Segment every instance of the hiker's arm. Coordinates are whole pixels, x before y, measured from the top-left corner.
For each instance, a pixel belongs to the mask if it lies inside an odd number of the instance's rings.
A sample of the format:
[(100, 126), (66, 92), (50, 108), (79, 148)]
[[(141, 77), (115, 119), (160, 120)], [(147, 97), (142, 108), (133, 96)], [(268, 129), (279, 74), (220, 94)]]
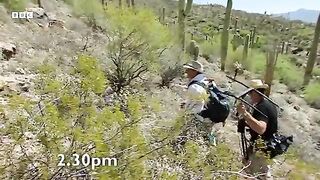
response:
[(258, 120), (253, 117), (248, 111), (247, 113), (245, 106), (243, 104), (239, 104), (237, 108), (238, 113), (240, 113), (243, 117), (249, 127), (256, 132), (261, 135), (266, 131), (267, 124), (266, 123), (267, 120)]
[(251, 114), (246, 111), (243, 115), (244, 118), (249, 127), (256, 132), (261, 135), (266, 131), (267, 124), (264, 121), (255, 119)]

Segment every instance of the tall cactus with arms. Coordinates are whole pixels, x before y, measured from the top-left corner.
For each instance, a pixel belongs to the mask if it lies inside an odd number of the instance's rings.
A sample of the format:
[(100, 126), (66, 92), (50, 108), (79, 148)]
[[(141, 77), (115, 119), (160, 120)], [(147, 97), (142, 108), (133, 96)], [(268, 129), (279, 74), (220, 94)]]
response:
[(187, 0), (187, 4), (186, 5), (186, 0), (179, 0), (179, 10), (178, 14), (179, 30), (179, 38), (183, 51), (185, 48), (185, 19), (188, 13), (190, 13), (192, 6), (193, 0)]
[(221, 42), (221, 70), (223, 71), (225, 70), (225, 66), (226, 62), (228, 48), (229, 34), (229, 27), (231, 15), (232, 4), (232, 0), (228, 0), (226, 10), (224, 22), (223, 33), (222, 31)]
[(250, 35), (248, 33), (245, 38), (243, 51), (242, 64), (247, 63), (248, 52), (250, 41), (249, 43), (250, 39)]
[(320, 13), (319, 15), (316, 26), (314, 36), (314, 38), (310, 52), (309, 57), (307, 64), (306, 71), (305, 69), (304, 81), (303, 85), (308, 85), (311, 77), (311, 73), (312, 73), (315, 62), (317, 55), (317, 51), (320, 35)]

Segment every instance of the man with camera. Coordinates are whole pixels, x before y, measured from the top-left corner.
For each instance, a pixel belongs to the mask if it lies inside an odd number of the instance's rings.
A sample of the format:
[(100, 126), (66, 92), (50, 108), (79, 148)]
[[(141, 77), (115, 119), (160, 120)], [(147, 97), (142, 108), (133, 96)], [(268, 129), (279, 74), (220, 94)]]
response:
[(251, 173), (266, 173), (268, 178), (271, 176), (270, 169), (266, 162), (266, 157), (261, 156), (257, 156), (255, 149), (256, 144), (259, 137), (265, 142), (270, 140), (273, 136), (273, 134), (277, 133), (278, 127), (278, 122), (277, 118), (278, 114), (276, 106), (266, 99), (260, 94), (255, 91), (258, 91), (264, 95), (269, 85), (263, 83), (261, 80), (252, 80), (250, 84), (251, 88), (256, 90), (251, 90), (248, 94), (251, 100), (251, 103), (255, 106), (256, 110), (253, 110), (253, 113), (251, 114), (244, 104), (240, 103), (237, 107), (237, 112), (242, 118), (239, 123), (240, 126), (243, 125), (243, 130), (239, 131), (244, 131), (245, 126), (249, 127), (251, 137), (250, 142), (250, 146), (246, 152), (248, 157), (246, 164), (249, 162), (251, 163), (248, 169)]

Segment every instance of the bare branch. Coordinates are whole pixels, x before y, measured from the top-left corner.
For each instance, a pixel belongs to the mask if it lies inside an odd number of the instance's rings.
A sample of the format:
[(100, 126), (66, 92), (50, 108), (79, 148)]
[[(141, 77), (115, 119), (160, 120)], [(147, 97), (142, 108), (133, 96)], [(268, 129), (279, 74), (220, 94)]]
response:
[(242, 170), (236, 171), (230, 171), (220, 170), (213, 172), (213, 175), (222, 174), (235, 174), (241, 177), (252, 179), (255, 179), (261, 176), (263, 176), (267, 174), (265, 173), (261, 173), (254, 176), (252, 175), (247, 175), (242, 173), (242, 171), (243, 171), (251, 165), (251, 160), (250, 163), (241, 169)]
[(169, 49), (167, 47), (162, 50), (160, 52), (158, 56), (158, 57), (162, 57), (161, 56), (165, 50)]

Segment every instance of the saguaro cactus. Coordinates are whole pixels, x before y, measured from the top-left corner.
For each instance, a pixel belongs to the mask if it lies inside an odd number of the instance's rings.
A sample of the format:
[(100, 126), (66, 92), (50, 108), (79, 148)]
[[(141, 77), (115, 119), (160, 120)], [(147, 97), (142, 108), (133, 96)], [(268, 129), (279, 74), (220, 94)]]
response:
[(231, 41), (233, 49), (233, 51), (236, 51), (239, 46), (243, 44), (243, 39), (239, 33), (235, 33), (233, 36), (233, 39)]
[(320, 35), (320, 14), (319, 14), (315, 30), (314, 37), (310, 52), (308, 60), (306, 69), (305, 70), (304, 81), (303, 85), (308, 85), (310, 80), (311, 76), (313, 70), (317, 55), (317, 51)]
[(249, 45), (250, 40), (250, 36), (248, 33), (245, 38), (244, 46), (243, 51), (242, 64), (246, 62), (247, 60)]
[(235, 21), (234, 30), (234, 34), (237, 33), (238, 23), (238, 19), (240, 18), (236, 17)]
[(119, 0), (119, 8), (123, 7), (122, 6), (122, 0)]
[(229, 32), (228, 33), (230, 22), (231, 14), (232, 4), (232, 0), (228, 0), (225, 14), (223, 30), (221, 38), (221, 70), (223, 71), (225, 70), (225, 66), (227, 55), (228, 50)]
[(166, 10), (164, 6), (161, 10), (160, 8), (160, 22), (164, 24), (165, 22), (165, 10)]
[(284, 52), (285, 47), (285, 43), (286, 42), (282, 41), (281, 50), (281, 54), (285, 53)]
[(256, 31), (256, 26), (254, 26), (251, 32), (250, 42), (251, 40), (250, 45), (250, 47), (253, 48), (255, 43), (254, 39), (255, 41)]
[(39, 8), (43, 8), (42, 5), (41, 0), (37, 0), (38, 6)]
[(269, 96), (271, 91), (272, 82), (274, 74), (274, 72), (278, 57), (277, 44), (275, 43), (273, 47), (273, 48), (268, 50), (266, 56), (266, 69), (265, 78), (265, 83), (269, 85), (268, 89), (267, 90), (266, 95)]
[(183, 51), (185, 48), (185, 19), (188, 13), (190, 13), (192, 6), (193, 0), (187, 0), (187, 5), (185, 0), (179, 0), (179, 10), (178, 14), (179, 32), (179, 38), (181, 45)]
[(254, 43), (258, 44), (259, 42), (260, 36), (257, 36), (256, 38), (256, 42)]
[(195, 40), (192, 40), (189, 45), (188, 50), (188, 52), (196, 62), (197, 58), (198, 60), (199, 52), (199, 47), (196, 42)]
[(287, 42), (286, 48), (286, 52), (284, 53), (288, 54), (289, 52), (290, 46), (291, 48), (291, 43), (289, 42)]

